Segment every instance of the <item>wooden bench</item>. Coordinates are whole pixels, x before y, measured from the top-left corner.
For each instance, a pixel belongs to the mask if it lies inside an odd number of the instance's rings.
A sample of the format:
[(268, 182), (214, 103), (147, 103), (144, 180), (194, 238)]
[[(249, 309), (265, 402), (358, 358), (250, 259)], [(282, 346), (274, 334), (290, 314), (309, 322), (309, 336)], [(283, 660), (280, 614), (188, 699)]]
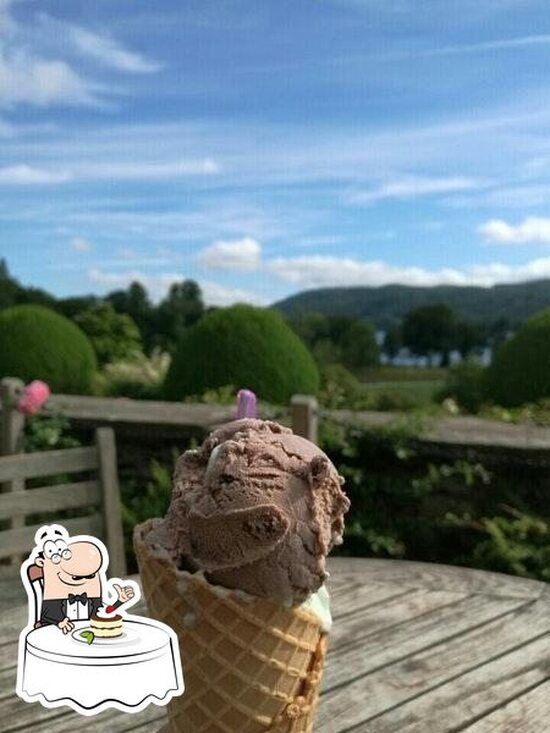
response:
[[(2, 567), (2, 574), (18, 571), (21, 554), (28, 554), (34, 544), (34, 535), (41, 526), (50, 522), (61, 523), (71, 535), (88, 534), (103, 539), (109, 552), (109, 575), (124, 577), (126, 570), (114, 431), (106, 427), (96, 429), (94, 446), (5, 456), (0, 458), (0, 484), (4, 485), (0, 497), (0, 523), (8, 527), (0, 532), (0, 561), (12, 563)], [(29, 479), (62, 476), (62, 483), (32, 488), (25, 486)], [(95, 477), (68, 482), (66, 476), (73, 474), (95, 475)], [(59, 512), (77, 513), (77, 516), (60, 519)], [(25, 520), (36, 515), (41, 517), (28, 525)]]

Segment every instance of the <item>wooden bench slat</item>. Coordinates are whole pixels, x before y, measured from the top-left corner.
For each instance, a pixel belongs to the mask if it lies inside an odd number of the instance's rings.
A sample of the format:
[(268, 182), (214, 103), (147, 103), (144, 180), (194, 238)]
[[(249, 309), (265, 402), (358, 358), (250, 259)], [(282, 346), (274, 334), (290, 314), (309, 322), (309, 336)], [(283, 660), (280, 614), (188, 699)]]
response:
[[(30, 548), (34, 547), (34, 534), (43, 526), (39, 524), (6, 531), (0, 533), (0, 558), (10, 557), (11, 555), (19, 553), (28, 553)], [(89, 516), (75, 518), (63, 520), (63, 525), (71, 536), (82, 534), (89, 534), (95, 536), (102, 536), (103, 530), (103, 519), (101, 515), (97, 513)]]
[(98, 468), (98, 457), (96, 447), (80, 447), (76, 448), (14, 455), (0, 457), (0, 483), (16, 479), (25, 479), (63, 473), (92, 470)]
[(96, 506), (101, 503), (101, 489), (98, 481), (86, 481), (43, 487), (39, 487), (19, 492), (8, 492), (0, 494), (0, 520), (6, 519), (16, 516), (25, 516), (42, 512), (52, 512), (65, 509), (71, 509), (81, 507)]

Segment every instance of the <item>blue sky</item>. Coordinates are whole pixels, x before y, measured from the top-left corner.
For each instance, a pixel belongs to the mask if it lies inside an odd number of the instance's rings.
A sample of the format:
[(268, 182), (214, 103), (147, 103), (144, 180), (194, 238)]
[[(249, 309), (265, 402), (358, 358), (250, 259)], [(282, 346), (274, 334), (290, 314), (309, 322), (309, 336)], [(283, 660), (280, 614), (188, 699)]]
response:
[(300, 290), (324, 286), (441, 283), (482, 285), (550, 277), (550, 23), (547, 0), (117, 0), (0, 0), (0, 253), (23, 284), (43, 287), (60, 296), (92, 292), (103, 294), (139, 278), (158, 300), (172, 282), (190, 277), (200, 282), (208, 303), (224, 304), (243, 300), (263, 305)]

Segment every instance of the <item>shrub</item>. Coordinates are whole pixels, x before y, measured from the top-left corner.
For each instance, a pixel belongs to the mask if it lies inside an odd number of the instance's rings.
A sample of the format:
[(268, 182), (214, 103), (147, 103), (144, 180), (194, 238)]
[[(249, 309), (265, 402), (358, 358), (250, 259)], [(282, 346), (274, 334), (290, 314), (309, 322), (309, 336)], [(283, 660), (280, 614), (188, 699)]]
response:
[(248, 388), (256, 392), (260, 399), (277, 403), (286, 403), (293, 393), (316, 393), (319, 387), (319, 373), (310, 352), (277, 312), (245, 305), (239, 305), (213, 311), (205, 316), (186, 333), (180, 343), (166, 379), (165, 390), (167, 398), (178, 400), (192, 394), (200, 393), (229, 384)]
[(135, 354), (134, 359), (117, 361), (107, 364), (97, 376), (96, 385), (96, 391), (104, 396), (123, 397), (138, 399), (149, 399), (153, 400), (162, 398), (163, 383), (170, 364), (170, 354), (155, 349), (149, 358), (142, 353)]
[(485, 380), (485, 369), (477, 362), (471, 360), (467, 360), (459, 364), (450, 368), (448, 373), (446, 382), (443, 388), (438, 395), (438, 399), (442, 401), (447, 398), (451, 398), (455, 400), (459, 406), (472, 413), (477, 413), (481, 407), (486, 397)]
[(541, 398), (550, 397), (550, 308), (533, 316), (520, 328), (516, 334), (499, 348), (487, 373), (487, 387), (489, 396), (500, 405), (507, 407), (515, 407), (527, 402), (535, 402)]
[(87, 337), (76, 325), (64, 317), (45, 307), (34, 305), (22, 305), (12, 307), (0, 312), (0, 377), (9, 376), (19, 377), (26, 382), (36, 379), (41, 379), (48, 383), (53, 392), (80, 393), (90, 393), (93, 377), (97, 366), (95, 354)]
[(127, 359), (137, 358), (142, 350), (141, 336), (137, 326), (129, 315), (116, 313), (111, 303), (101, 302), (86, 310), (79, 313), (74, 317), (74, 321), (88, 337), (95, 351), (98, 361), (102, 365), (115, 361)]

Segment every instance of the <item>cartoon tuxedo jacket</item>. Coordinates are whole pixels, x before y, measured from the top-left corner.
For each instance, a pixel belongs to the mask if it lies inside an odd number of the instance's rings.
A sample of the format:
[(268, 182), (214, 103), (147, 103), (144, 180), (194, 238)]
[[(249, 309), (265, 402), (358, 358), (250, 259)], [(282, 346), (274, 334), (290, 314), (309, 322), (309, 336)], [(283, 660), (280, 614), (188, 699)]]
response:
[[(68, 598), (42, 600), (42, 604), (40, 621), (44, 624), (57, 624), (65, 618), (69, 616), (68, 609), (69, 601), (76, 601), (83, 604), (86, 618), (96, 614), (98, 609), (104, 605), (103, 600), (99, 597), (87, 597), (85, 593), (81, 595), (69, 594)], [(115, 609), (122, 604), (119, 600), (111, 606)]]

